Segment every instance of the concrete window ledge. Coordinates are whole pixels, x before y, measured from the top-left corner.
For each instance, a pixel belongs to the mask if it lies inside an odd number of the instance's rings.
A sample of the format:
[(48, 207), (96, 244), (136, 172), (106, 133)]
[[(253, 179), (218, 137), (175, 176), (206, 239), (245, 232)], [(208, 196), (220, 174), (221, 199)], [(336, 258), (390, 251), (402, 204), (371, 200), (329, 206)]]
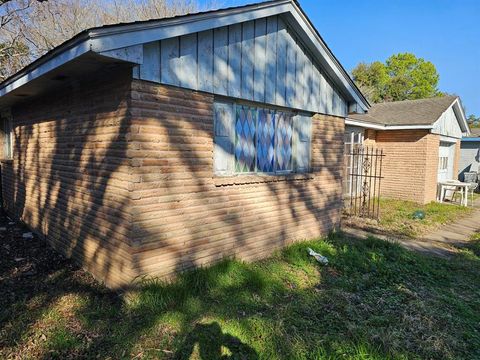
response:
[(241, 185), (248, 184), (264, 183), (284, 181), (290, 181), (309, 180), (314, 179), (314, 174), (297, 174), (275, 175), (257, 175), (249, 175), (227, 176), (217, 176), (213, 178), (215, 186)]

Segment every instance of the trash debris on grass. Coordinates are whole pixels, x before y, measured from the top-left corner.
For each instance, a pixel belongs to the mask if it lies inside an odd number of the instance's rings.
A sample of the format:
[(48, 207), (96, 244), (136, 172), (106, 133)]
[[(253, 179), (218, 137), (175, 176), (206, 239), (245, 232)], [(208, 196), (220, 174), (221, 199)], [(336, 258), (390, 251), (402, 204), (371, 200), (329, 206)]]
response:
[(425, 212), (422, 210), (417, 210), (413, 213), (412, 218), (416, 220), (421, 220), (425, 219)]
[(0, 227), (0, 231), (6, 231), (7, 230), (6, 227)]
[(310, 248), (307, 248), (308, 253), (312, 256), (320, 263), (324, 265), (327, 265), (328, 263), (328, 259), (324, 256), (314, 251)]
[(25, 232), (27, 233), (23, 233), (22, 237), (26, 239), (30, 239), (33, 238), (33, 234), (30, 232)]

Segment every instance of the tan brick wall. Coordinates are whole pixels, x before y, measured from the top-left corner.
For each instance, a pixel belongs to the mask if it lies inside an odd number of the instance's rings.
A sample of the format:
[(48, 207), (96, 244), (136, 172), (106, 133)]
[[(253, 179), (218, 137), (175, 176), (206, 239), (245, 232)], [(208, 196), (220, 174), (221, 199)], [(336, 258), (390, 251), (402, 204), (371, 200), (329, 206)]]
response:
[(415, 201), (421, 203), (427, 203), (436, 199), (439, 135), (431, 134), (425, 130), (411, 130), (379, 131), (369, 130), (366, 135), (366, 144), (375, 145), (384, 150), (385, 156), (382, 169), (382, 175), (384, 178), (381, 185), (381, 194), (386, 197), (400, 199)]
[(77, 83), (15, 107), (13, 111), (14, 141), (14, 161), (2, 164), (2, 173), (4, 204), (10, 215), (20, 219), (36, 232), (44, 235), (49, 243), (61, 252), (76, 259), (97, 278), (102, 279), (112, 286), (126, 282), (132, 278), (130, 248), (128, 242), (131, 221), (129, 211), (130, 166), (126, 156), (130, 116), (128, 112), (131, 78), (125, 73), (107, 74), (99, 79), (87, 79), (83, 84)]
[(9, 214), (21, 219), (36, 232), (43, 235), (56, 249), (74, 258), (97, 277), (112, 287), (128, 284), (136, 275), (146, 274), (170, 276), (177, 270), (210, 263), (225, 256), (235, 256), (248, 260), (270, 255), (273, 250), (293, 241), (313, 238), (327, 233), (340, 225), (344, 120), (339, 118), (318, 115), (313, 122), (312, 157), (312, 174), (284, 177), (250, 177), (218, 178), (213, 175), (213, 96), (206, 94), (140, 81), (132, 81), (127, 72), (100, 75), (23, 104), (13, 109), (14, 123), (14, 161), (2, 164), (2, 175), (4, 202)]
[(458, 139), (455, 145), (454, 166), (453, 171), (453, 175), (454, 179), (458, 179), (459, 173), (459, 167), (461, 152), (461, 141), (462, 140)]
[(440, 136), (435, 134), (428, 134), (424, 139), (426, 147), (425, 174), (425, 187), (423, 203), (428, 203), (436, 200), (437, 194), (438, 170), (439, 154)]
[(213, 171), (213, 96), (140, 81), (134, 81), (132, 97), (132, 141), (137, 149), (129, 154), (135, 164), (133, 171), (136, 181), (133, 192), (133, 217), (136, 248), (134, 258), (134, 265), (139, 271), (168, 276), (178, 269), (207, 264), (226, 256), (234, 255), (241, 259), (250, 260), (270, 255), (275, 249), (297, 240), (308, 239), (324, 235), (339, 225), (341, 212), (341, 192), (344, 121), (340, 118), (317, 116), (313, 122), (312, 159), (312, 174), (307, 176), (279, 177), (248, 176), (224, 178), (215, 177)]

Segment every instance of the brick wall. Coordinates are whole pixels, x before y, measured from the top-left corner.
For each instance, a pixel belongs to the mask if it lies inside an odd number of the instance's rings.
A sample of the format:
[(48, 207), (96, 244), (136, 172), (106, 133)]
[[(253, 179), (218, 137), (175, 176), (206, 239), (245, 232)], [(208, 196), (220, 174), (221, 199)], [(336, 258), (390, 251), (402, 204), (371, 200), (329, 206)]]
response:
[(285, 177), (257, 176), (218, 178), (213, 175), (213, 96), (206, 94), (131, 79), (127, 70), (114, 73), (102, 73), (13, 108), (14, 128), (14, 161), (2, 163), (2, 178), (5, 206), (10, 215), (19, 218), (61, 252), (74, 258), (95, 276), (111, 287), (126, 285), (139, 274), (170, 276), (177, 270), (209, 263), (232, 254), (247, 261), (270, 255), (273, 250), (293, 241), (313, 238), (325, 234), (339, 226), (341, 211), (341, 193), (344, 121), (340, 118), (317, 115), (313, 122), (312, 157), (312, 174)]
[(10, 215), (20, 219), (37, 233), (44, 235), (50, 244), (62, 253), (73, 257), (98, 278), (113, 286), (128, 281), (132, 278), (129, 240), (130, 222), (129, 206), (130, 166), (126, 156), (130, 117), (128, 113), (131, 78), (126, 72), (97, 74), (81, 83), (75, 83), (12, 108), (14, 134), (13, 139), (14, 161), (2, 163), (2, 182), (4, 204)]
[(213, 96), (141, 81), (134, 81), (132, 95), (132, 142), (136, 150), (129, 153), (134, 165), (132, 172), (135, 178), (132, 195), (133, 227), (135, 247), (133, 256), (134, 266), (138, 271), (167, 276), (178, 270), (182, 270), (191, 266), (205, 265), (226, 256), (234, 255), (241, 259), (250, 260), (270, 255), (275, 249), (297, 240), (308, 239), (324, 235), (339, 225), (341, 210), (341, 182), (344, 122), (341, 118), (318, 116), (313, 120), (312, 161), (312, 174), (287, 177), (257, 176), (225, 177), (215, 177), (213, 173)]
[(461, 150), (461, 141), (459, 138), (456, 142), (455, 146), (454, 165), (453, 172), (453, 176), (456, 180), (459, 176), (459, 172), (460, 170), (459, 168), (460, 164)]
[(387, 197), (415, 201), (421, 203), (427, 203), (435, 200), (436, 196), (439, 139), (439, 135), (431, 134), (425, 130), (411, 130), (379, 131), (369, 130), (366, 134), (366, 144), (375, 145), (383, 149), (386, 156), (383, 163), (382, 172), (383, 178), (381, 186), (381, 195)]

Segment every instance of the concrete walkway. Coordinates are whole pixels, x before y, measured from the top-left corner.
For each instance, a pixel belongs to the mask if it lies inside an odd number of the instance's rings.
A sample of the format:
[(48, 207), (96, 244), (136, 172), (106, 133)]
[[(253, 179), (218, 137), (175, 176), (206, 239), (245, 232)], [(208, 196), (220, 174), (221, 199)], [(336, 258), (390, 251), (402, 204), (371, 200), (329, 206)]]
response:
[(346, 227), (341, 230), (349, 236), (363, 238), (371, 236), (389, 241), (396, 242), (409, 249), (417, 251), (436, 255), (444, 257), (448, 257), (457, 252), (457, 248), (466, 245), (472, 235), (476, 232), (480, 232), (480, 199), (477, 199), (474, 204), (474, 211), (466, 216), (452, 223), (444, 225), (438, 229), (419, 238), (397, 238), (386, 235), (374, 234), (364, 230)]

